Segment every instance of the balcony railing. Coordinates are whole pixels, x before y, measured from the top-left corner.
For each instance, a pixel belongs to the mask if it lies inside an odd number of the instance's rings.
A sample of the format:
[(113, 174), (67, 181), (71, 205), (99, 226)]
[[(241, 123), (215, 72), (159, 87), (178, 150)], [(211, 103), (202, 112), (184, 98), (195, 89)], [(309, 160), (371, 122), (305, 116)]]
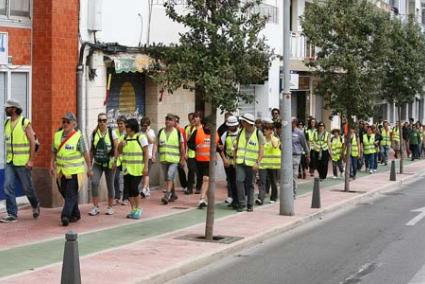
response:
[(291, 59), (300, 60), (314, 60), (316, 57), (316, 48), (311, 44), (309, 42), (305, 36), (298, 33), (291, 32), (290, 37), (290, 57)]

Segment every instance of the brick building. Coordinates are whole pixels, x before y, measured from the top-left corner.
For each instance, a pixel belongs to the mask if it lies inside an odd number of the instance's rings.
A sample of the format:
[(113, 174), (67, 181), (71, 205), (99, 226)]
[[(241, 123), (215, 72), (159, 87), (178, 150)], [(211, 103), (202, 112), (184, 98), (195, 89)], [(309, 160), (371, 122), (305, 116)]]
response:
[[(52, 185), (53, 181), (48, 174), (51, 140), (54, 132), (60, 125), (60, 118), (65, 110), (76, 111), (76, 69), (78, 54), (78, 28), (79, 0), (39, 0), (35, 1), (27, 0), (0, 0), (0, 57), (5, 60), (0, 60), (0, 102), (1, 106), (0, 121), (0, 132), (3, 133), (4, 110), (3, 105), (8, 98), (16, 98), (23, 104), (25, 116), (31, 119), (33, 126), (42, 145), (40, 151), (37, 155), (33, 175), (34, 181), (43, 206), (55, 205), (57, 192)], [(3, 138), (0, 147), (1, 151), (0, 160), (0, 200), (4, 199), (3, 192), (3, 172), (5, 160)]]

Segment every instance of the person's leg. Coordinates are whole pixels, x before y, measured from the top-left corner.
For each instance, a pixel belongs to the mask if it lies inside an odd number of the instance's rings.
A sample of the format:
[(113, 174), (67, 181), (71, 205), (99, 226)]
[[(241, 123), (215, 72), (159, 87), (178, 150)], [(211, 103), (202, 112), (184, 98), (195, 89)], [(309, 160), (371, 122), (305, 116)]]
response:
[(119, 167), (117, 167), (114, 176), (114, 199), (118, 202), (121, 198), (120, 178), (121, 171)]
[(32, 207), (33, 208), (37, 208), (39, 205), (39, 200), (38, 198), (33, 184), (31, 170), (23, 166), (24, 167), (15, 167), (15, 171), (19, 179), (23, 189)]
[(350, 156), (350, 163), (351, 161), (350, 166), (350, 177), (355, 178), (356, 176), (357, 171), (357, 167), (358, 159), (355, 157)]
[(383, 157), (384, 155), (384, 164), (386, 165), (388, 164), (388, 160), (389, 146), (384, 146)]
[(339, 169), (339, 172), (342, 174), (344, 171), (344, 167), (342, 159), (341, 158), (337, 161), (337, 165)]
[[(77, 175), (73, 175), (70, 179), (66, 179), (63, 175), (61, 178), (61, 188), (64, 194), (64, 205), (62, 210), (61, 217), (63, 224), (66, 225), (73, 218), (80, 218), (79, 214), (79, 210), (76, 210), (75, 206), (78, 206), (78, 180)], [(63, 219), (66, 218), (66, 220)]]
[(258, 198), (256, 201), (257, 204), (260, 205), (264, 203), (264, 199), (266, 194), (267, 178), (268, 174), (268, 170), (266, 169), (260, 169), (259, 172), (260, 181), (259, 188), (259, 193)]
[(108, 194), (108, 207), (112, 209), (114, 197), (114, 178), (115, 172), (111, 170), (113, 169), (106, 168), (105, 170), (104, 168), (106, 182)]
[(338, 176), (337, 165), (338, 161), (336, 161), (332, 160), (332, 165), (333, 173), (334, 177), (337, 177)]
[(237, 192), (240, 209), (246, 207), (246, 201), (245, 184), (245, 180), (246, 178), (245, 173), (244, 166), (240, 165), (236, 165), (236, 176)]
[(129, 214), (128, 213), (127, 218), (131, 218), (132, 214), (134, 213), (132, 209), (132, 205), (129, 198), (132, 185), (131, 175), (127, 174), (123, 176), (124, 190), (124, 196), (128, 196), (127, 197), (129, 201), (131, 206), (131, 210)]
[(253, 180), (254, 182), (255, 173), (252, 168), (252, 167), (245, 166), (244, 168), (245, 172), (245, 178), (246, 176), (245, 183), (245, 188), (247, 196), (247, 207), (248, 209), (252, 209), (254, 204), (254, 187)]
[(193, 158), (188, 158), (188, 162), (187, 160), (188, 166), (188, 176), (187, 181), (188, 179), (187, 188), (187, 193), (189, 194), (193, 193), (193, 187), (195, 182), (196, 164), (195, 159)]
[(187, 179), (186, 177), (186, 173), (184, 167), (179, 162), (178, 167), (178, 173), (180, 184), (184, 190), (185, 189), (186, 189), (188, 185)]
[(14, 166), (10, 164), (5, 164), (4, 179), (5, 177), (4, 184), (4, 190), (6, 202), (7, 215), (17, 218), (18, 208), (17, 209), (16, 198), (16, 194), (15, 190), (16, 186), (16, 181), (17, 177), (15, 173)]
[(236, 169), (234, 165), (230, 165), (228, 169), (229, 173), (229, 182), (231, 190), (232, 204), (233, 207), (235, 208), (239, 206), (238, 192), (236, 182)]
[(317, 153), (313, 150), (311, 150), (310, 152), (310, 156), (311, 160), (310, 158), (309, 168), (310, 176), (314, 176), (315, 164), (315, 159), (314, 161), (315, 153)]
[(271, 193), (270, 200), (272, 201), (276, 201), (278, 196), (277, 183), (277, 178), (278, 170), (276, 169), (270, 169), (266, 172), (268, 172), (268, 177), (270, 181), (271, 187)]
[(92, 168), (93, 172), (93, 175), (91, 179), (91, 180), (92, 199), (94, 207), (97, 208), (99, 207), (99, 185), (101, 177), (103, 173), (103, 170), (101, 166), (95, 163), (94, 163)]
[(322, 156), (323, 163), (322, 164), (323, 168), (322, 169), (323, 176), (322, 174), (322, 179), (326, 179), (327, 177), (329, 166), (329, 160), (330, 156), (328, 151), (323, 151)]
[[(293, 155), (293, 169), (296, 169), (298, 166), (300, 162), (300, 155)], [(295, 173), (293, 175), (293, 192), (294, 198), (295, 198), (297, 191), (297, 177)]]

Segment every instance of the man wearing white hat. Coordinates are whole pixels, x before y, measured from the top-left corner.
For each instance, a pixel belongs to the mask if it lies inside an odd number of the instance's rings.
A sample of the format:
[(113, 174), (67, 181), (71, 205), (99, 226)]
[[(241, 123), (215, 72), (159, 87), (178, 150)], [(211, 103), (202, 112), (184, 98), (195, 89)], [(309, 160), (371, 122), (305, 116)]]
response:
[(239, 122), (236, 116), (229, 116), (226, 120), (227, 131), (225, 131), (221, 137), (220, 143), (223, 145), (223, 149), (220, 153), (223, 163), (225, 170), (227, 183), (228, 195), (226, 202), (236, 210), (239, 206), (236, 183), (236, 171), (234, 153), (236, 145), (237, 137), (239, 133)]
[(254, 197), (254, 190), (253, 179), (263, 157), (265, 140), (264, 136), (261, 131), (258, 131), (255, 126), (255, 119), (253, 115), (249, 114), (245, 114), (240, 117), (240, 121), (242, 125), (242, 130), (238, 136), (237, 140), (235, 153), (236, 163), (236, 170), (237, 190), (239, 202), (238, 212), (242, 212), (246, 205), (248, 213), (253, 211)]
[(16, 222), (18, 210), (16, 202), (16, 194), (15, 192), (17, 179), (19, 181), (33, 209), (33, 217), (38, 219), (40, 212), (40, 205), (33, 184), (31, 173), (33, 165), (33, 161), (35, 154), (35, 140), (34, 133), (29, 120), (22, 116), (22, 107), (17, 100), (9, 99), (5, 105), (6, 116), (11, 117), (5, 122), (4, 133), (6, 148), (6, 160), (5, 171), (4, 190), (6, 201), (7, 216), (0, 219), (0, 222), (5, 223)]

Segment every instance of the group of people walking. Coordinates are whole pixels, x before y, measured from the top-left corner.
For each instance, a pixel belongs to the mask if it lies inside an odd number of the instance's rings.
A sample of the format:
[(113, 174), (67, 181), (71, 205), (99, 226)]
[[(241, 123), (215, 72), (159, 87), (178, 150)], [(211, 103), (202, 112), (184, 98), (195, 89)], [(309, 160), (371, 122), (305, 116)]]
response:
[[(198, 209), (208, 206), (209, 168), (211, 160), (222, 159), (227, 181), (227, 194), (226, 203), (235, 210), (253, 212), (254, 204), (263, 205), (269, 193), (269, 203), (277, 202), (282, 147), (280, 142), (281, 124), (278, 109), (272, 109), (272, 119), (257, 119), (251, 114), (247, 113), (237, 117), (230, 113), (225, 113), (225, 122), (217, 129), (215, 144), (217, 157), (211, 157), (211, 119), (195, 112), (188, 115), (189, 124), (184, 127), (180, 126), (180, 118), (173, 114), (166, 114), (165, 125), (157, 133), (150, 127), (151, 121), (145, 116), (141, 121), (123, 116), (117, 117), (117, 128), (108, 127), (108, 116), (104, 113), (99, 113), (96, 127), (91, 133), (88, 147), (81, 131), (77, 129), (77, 118), (70, 111), (61, 118), (61, 126), (54, 135), (51, 148), (50, 174), (55, 177), (57, 186), (64, 199), (61, 222), (64, 227), (81, 219), (81, 214), (78, 205), (78, 197), (86, 176), (90, 179), (90, 189), (93, 205), (88, 215), (97, 217), (102, 211), (99, 202), (99, 185), (101, 177), (105, 175), (108, 200), (105, 215), (113, 215), (115, 204), (129, 205), (130, 209), (126, 217), (132, 219), (140, 219), (143, 213), (141, 198), (150, 198), (149, 175), (153, 163), (159, 162), (163, 174), (164, 190), (161, 202), (164, 206), (178, 199), (175, 184), (177, 174), (186, 195), (199, 194)], [(297, 178), (305, 179), (308, 174), (314, 176), (316, 169), (321, 180), (327, 179), (329, 161), (332, 161), (333, 174), (335, 178), (344, 173), (344, 161), (348, 149), (345, 141), (349, 131), (351, 140), (350, 155), (351, 162), (350, 177), (355, 179), (357, 171), (365, 164), (366, 170), (372, 173), (376, 172), (378, 162), (387, 164), (390, 147), (399, 157), (401, 143), (408, 143), (407, 153), (413, 159), (420, 158), (424, 143), (425, 133), (423, 126), (411, 123), (404, 125), (401, 136), (397, 126), (391, 129), (385, 120), (382, 124), (370, 125), (361, 121), (357, 128), (345, 125), (328, 133), (323, 122), (310, 118), (307, 125), (293, 117), (292, 124), (292, 147), (294, 178), (294, 199), (297, 191)], [(40, 204), (32, 182), (31, 171), (37, 146), (37, 140), (29, 120), (22, 116), (22, 108), (18, 101), (8, 100), (5, 106), (8, 118), (5, 124), (6, 158), (4, 190), (6, 198), (7, 215), (0, 222), (17, 222), (17, 209), (15, 194), (16, 181), (19, 180), (33, 209), (33, 217), (38, 218), (40, 214)], [(258, 183), (258, 195), (254, 194), (254, 185)]]

